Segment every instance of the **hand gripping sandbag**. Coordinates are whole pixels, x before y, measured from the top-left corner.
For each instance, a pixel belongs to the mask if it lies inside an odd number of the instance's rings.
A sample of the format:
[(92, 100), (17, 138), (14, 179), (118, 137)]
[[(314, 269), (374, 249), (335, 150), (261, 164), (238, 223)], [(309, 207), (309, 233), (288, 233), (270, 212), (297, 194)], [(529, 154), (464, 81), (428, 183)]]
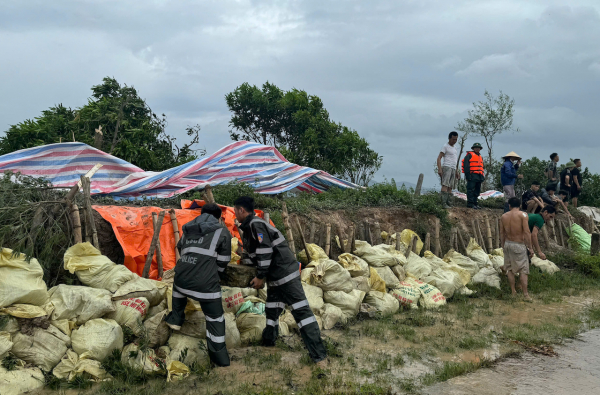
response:
[(312, 279), (311, 284), (319, 287), (324, 291), (339, 291), (350, 292), (354, 287), (352, 282), (350, 273), (338, 263), (332, 260), (323, 260), (315, 267), (311, 274)]
[(359, 257), (348, 253), (343, 253), (338, 258), (338, 262), (349, 272), (352, 277), (358, 277), (360, 276), (369, 277), (370, 274), (369, 267), (366, 261)]
[(77, 329), (73, 330), (71, 337), (73, 350), (78, 354), (81, 359), (93, 359), (101, 362), (107, 357), (116, 349), (121, 350), (123, 347), (123, 332), (121, 326), (115, 321), (111, 319), (95, 319), (89, 321), (85, 324)]
[(348, 293), (341, 291), (328, 291), (324, 293), (324, 299), (326, 303), (329, 303), (341, 309), (344, 315), (345, 319), (351, 318), (355, 317), (358, 313), (361, 304), (364, 298), (365, 294), (364, 292), (357, 290), (352, 290), (352, 292)]
[(114, 312), (115, 308), (109, 291), (105, 290), (82, 286), (73, 286), (61, 284), (50, 289), (49, 294), (49, 304), (53, 310), (50, 316), (51, 320), (68, 320), (75, 321), (79, 326), (92, 319), (100, 318), (109, 313)]
[(76, 274), (81, 282), (86, 285), (95, 288), (102, 288), (114, 293), (120, 286), (133, 279), (137, 276), (122, 265), (117, 265), (101, 254), (99, 250), (94, 247), (88, 242), (84, 243), (79, 243), (71, 247), (65, 252), (64, 259), (64, 268), (73, 274)]
[(9, 306), (16, 303), (23, 304), (28, 304), (39, 306), (45, 304), (48, 298), (47, 288), (43, 278), (43, 270), (38, 261), (34, 257), (27, 261), (26, 256), (22, 254), (13, 255), (13, 250), (6, 248), (2, 248), (0, 254), (0, 308)]
[(71, 344), (71, 339), (55, 327), (51, 325), (47, 329), (37, 328), (33, 328), (33, 335), (29, 336), (22, 333), (18, 333), (13, 336), (13, 346), (11, 351), (16, 357), (25, 361), (46, 371), (51, 371), (59, 362)]
[(392, 295), (375, 291), (370, 291), (372, 292), (367, 293), (365, 297), (363, 302), (368, 304), (374, 307), (383, 315), (389, 315), (394, 314), (399, 311), (400, 306), (399, 301)]

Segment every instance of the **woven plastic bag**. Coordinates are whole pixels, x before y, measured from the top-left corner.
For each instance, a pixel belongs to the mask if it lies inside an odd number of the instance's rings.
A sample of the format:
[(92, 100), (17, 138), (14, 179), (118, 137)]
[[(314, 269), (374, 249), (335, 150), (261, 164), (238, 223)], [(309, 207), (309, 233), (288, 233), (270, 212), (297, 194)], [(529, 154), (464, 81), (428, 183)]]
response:
[(8, 354), (8, 352), (12, 349), (13, 343), (11, 340), (12, 336), (9, 332), (0, 332), (0, 361), (5, 358)]
[(407, 278), (406, 282), (412, 285), (414, 288), (418, 289), (421, 295), (420, 303), (427, 309), (435, 309), (441, 306), (446, 304), (446, 299), (440, 291), (435, 287), (429, 284), (423, 282), (419, 280), (411, 278)]
[[(322, 260), (327, 260), (329, 258), (322, 248), (315, 244), (309, 243), (305, 246), (307, 248), (311, 258), (311, 262), (318, 262)], [(305, 264), (309, 263), (307, 259), (306, 252), (307, 251), (303, 250), (298, 253), (298, 259), (301, 263)]]
[(352, 282), (350, 273), (338, 263), (332, 260), (323, 260), (317, 265), (311, 273), (311, 284), (319, 287), (324, 291), (339, 291), (350, 292), (354, 287)]
[(396, 288), (400, 285), (400, 281), (389, 266), (383, 267), (374, 267), (375, 270), (384, 281), (387, 289), (392, 289)]
[(193, 311), (186, 314), (185, 320), (181, 327), (179, 333), (183, 335), (193, 337), (199, 339), (206, 339), (206, 317), (202, 311)]
[(343, 253), (338, 258), (338, 262), (349, 272), (352, 277), (357, 277), (361, 276), (365, 277), (369, 277), (370, 273), (369, 266), (366, 261), (357, 256), (347, 253)]
[(420, 291), (412, 285), (406, 281), (402, 281), (399, 287), (390, 291), (390, 294), (396, 298), (399, 302), (401, 306), (410, 308), (414, 309), (418, 309), (418, 301), (420, 298)]
[(237, 327), (235, 314), (231, 313), (224, 313), (225, 319), (226, 332), (225, 336), (226, 346), (229, 349), (237, 348), (241, 347), (241, 336), (238, 328)]
[(483, 267), (472, 279), (472, 283), (482, 283), (495, 288), (500, 289), (500, 278), (498, 272), (494, 268), (490, 266), (491, 267)]
[(165, 283), (140, 277), (136, 275), (134, 279), (122, 285), (113, 295), (113, 300), (123, 300), (133, 298), (137, 298), (144, 297), (149, 303), (149, 307), (158, 305), (165, 300), (168, 286)]
[(458, 273), (454, 271), (440, 268), (434, 270), (426, 277), (422, 279), (424, 282), (434, 286), (439, 289), (446, 298), (452, 297), (456, 291), (464, 286)]
[(407, 275), (412, 275), (413, 277), (421, 279), (429, 275), (432, 270), (432, 266), (428, 260), (419, 256), (415, 253), (411, 252), (408, 259), (408, 263), (403, 267)]
[(79, 326), (92, 319), (100, 318), (107, 314), (115, 311), (115, 307), (111, 297), (111, 293), (104, 289), (99, 289), (82, 286), (73, 286), (61, 284), (49, 290), (49, 304), (53, 311), (49, 318), (52, 320), (68, 320), (75, 321)]
[(241, 313), (236, 319), (236, 323), (239, 331), (242, 344), (246, 344), (255, 341), (259, 341), (262, 337), (262, 333), (266, 326), (266, 316), (257, 314), (247, 313)]
[(392, 295), (375, 291), (370, 291), (372, 292), (367, 293), (365, 297), (363, 302), (368, 304), (376, 308), (380, 313), (384, 315), (389, 315), (394, 314), (399, 311), (400, 305), (398, 299)]
[(209, 358), (206, 346), (205, 340), (199, 340), (199, 339), (175, 333), (169, 339), (168, 344), (170, 349), (170, 353), (167, 359), (169, 361), (177, 361), (181, 362), (187, 366), (191, 366), (195, 363), (202, 365), (209, 362)]
[(372, 246), (365, 241), (357, 240), (355, 242), (355, 248), (354, 255), (355, 255), (361, 258), (369, 264), (369, 266), (377, 267), (388, 266), (393, 266), (399, 264), (399, 262), (395, 257), (387, 251), (388, 245), (376, 246)]
[(166, 323), (165, 318), (169, 311), (165, 310), (147, 319), (143, 324), (145, 329), (147, 340), (148, 338), (148, 346), (151, 348), (156, 348), (162, 346), (166, 344), (170, 335), (170, 329)]
[(74, 351), (69, 349), (63, 357), (58, 365), (52, 371), (53, 375), (60, 379), (66, 379), (71, 382), (76, 377), (84, 374), (85, 373), (89, 375), (94, 381), (101, 381), (111, 377), (102, 366), (100, 362), (98, 361), (86, 359), (80, 359), (78, 355)]
[(2, 395), (19, 395), (25, 393), (31, 392), (45, 386), (45, 377), (43, 372), (38, 368), (28, 368), (18, 367), (14, 370), (8, 372), (4, 367), (0, 366), (0, 389)]
[(552, 262), (548, 260), (543, 260), (536, 256), (533, 256), (531, 260), (531, 264), (539, 268), (543, 273), (552, 274), (556, 273), (557, 272), (561, 270)]
[(0, 254), (0, 308), (9, 306), (16, 303), (21, 304), (29, 304), (39, 306), (45, 304), (48, 298), (47, 288), (43, 278), (43, 270), (37, 259), (31, 258), (28, 263), (24, 254), (19, 254), (13, 257), (13, 250), (6, 248), (2, 248)]
[(116, 349), (121, 350), (123, 347), (123, 333), (122, 329), (116, 321), (109, 319), (95, 319), (89, 321), (85, 324), (77, 329), (73, 330), (71, 337), (73, 350), (83, 359), (93, 359), (101, 362), (107, 357)]
[(382, 292), (386, 292), (386, 284), (377, 271), (374, 267), (370, 267), (370, 271), (369, 284), (371, 288), (371, 290)]
[(371, 291), (370, 280), (369, 282), (370, 279), (366, 277), (353, 277), (352, 279), (355, 289), (367, 293)]
[(477, 263), (480, 269), (484, 267), (494, 267), (488, 256), (482, 248), (475, 240), (474, 238), (471, 238), (468, 245), (467, 250), (467, 256)]
[(334, 305), (341, 309), (344, 315), (345, 319), (355, 317), (358, 313), (361, 304), (364, 298), (365, 294), (364, 292), (357, 290), (353, 290), (348, 293), (341, 291), (328, 291), (324, 293), (324, 298), (325, 302)]
[(243, 293), (241, 288), (233, 287), (222, 287), (222, 303), (224, 311), (228, 313), (237, 313), (244, 301)]
[(310, 307), (314, 314), (318, 314), (324, 306), (323, 294), (323, 290), (319, 287), (306, 284), (303, 283), (302, 286)]
[(338, 322), (344, 323), (346, 320), (344, 316), (343, 311), (338, 307), (334, 305), (327, 303), (324, 307), (321, 316), (322, 321), (323, 329), (328, 330), (333, 328)]
[(424, 245), (419, 236), (413, 231), (409, 229), (404, 229), (400, 234), (400, 236), (401, 240), (405, 247), (409, 246), (414, 235), (415, 237), (416, 235), (417, 240), (415, 248), (416, 248), (416, 254), (420, 254), (421, 251)]
[(119, 325), (129, 327), (137, 337), (144, 331), (143, 322), (148, 311), (149, 303), (146, 298), (141, 297), (137, 298), (133, 298), (117, 301), (115, 311), (107, 315), (107, 318), (115, 320)]
[(18, 333), (13, 336), (13, 346), (11, 351), (17, 358), (21, 359), (46, 371), (51, 371), (59, 362), (71, 344), (71, 339), (55, 327), (51, 325), (47, 329), (37, 328), (33, 328), (33, 335), (29, 336), (22, 333)]
[(444, 261), (451, 264), (455, 265), (467, 271), (471, 276), (471, 277), (475, 275), (479, 271), (479, 267), (477, 263), (469, 258), (459, 253), (452, 249), (444, 256)]

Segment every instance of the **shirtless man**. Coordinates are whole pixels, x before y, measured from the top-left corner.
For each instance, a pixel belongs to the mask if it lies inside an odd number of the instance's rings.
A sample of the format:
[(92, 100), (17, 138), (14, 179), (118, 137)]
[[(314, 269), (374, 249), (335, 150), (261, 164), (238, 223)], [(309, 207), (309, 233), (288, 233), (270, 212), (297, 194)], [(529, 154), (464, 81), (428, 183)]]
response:
[(501, 243), (504, 253), (504, 265), (503, 269), (507, 271), (507, 275), (513, 296), (517, 294), (515, 287), (515, 275), (519, 273), (521, 287), (523, 291), (524, 296), (527, 300), (531, 299), (528, 293), (527, 286), (529, 270), (529, 256), (533, 255), (531, 236), (528, 221), (528, 214), (519, 210), (521, 203), (519, 198), (514, 197), (508, 200), (510, 211), (502, 215), (500, 223), (500, 237)]

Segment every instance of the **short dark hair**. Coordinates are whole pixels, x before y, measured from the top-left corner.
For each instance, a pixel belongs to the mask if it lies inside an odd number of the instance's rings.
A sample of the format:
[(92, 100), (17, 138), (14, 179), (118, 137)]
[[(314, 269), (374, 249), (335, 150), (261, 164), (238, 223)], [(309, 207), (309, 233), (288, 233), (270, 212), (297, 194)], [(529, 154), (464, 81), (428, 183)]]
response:
[(541, 186), (539, 185), (541, 185), (539, 181), (534, 181), (530, 184), (533, 185)]
[(458, 137), (458, 133), (455, 131), (453, 131), (449, 133), (448, 138), (449, 140), (454, 136)]
[(558, 193), (559, 195), (568, 196), (569, 192), (561, 189)]
[(559, 155), (557, 153), (553, 153), (550, 155), (550, 159), (553, 160), (554, 160), (555, 157)]
[(521, 201), (520, 199), (516, 197), (513, 197), (509, 199), (508, 202), (510, 208), (515, 208), (520, 207), (521, 203)]
[(242, 208), (249, 213), (254, 213), (255, 203), (253, 198), (249, 196), (241, 196), (234, 201), (234, 206), (236, 207), (240, 207)]
[(556, 213), (556, 210), (554, 206), (546, 205), (542, 210), (543, 213), (545, 211), (549, 213), (547, 214), (552, 214)]
[(579, 162), (582, 160), (580, 159), (574, 159), (573, 161), (576, 165), (578, 161)]
[(552, 184), (548, 184), (545, 189), (546, 189), (547, 193), (549, 191), (556, 191), (556, 186)]
[(216, 219), (220, 219), (222, 216), (222, 210), (217, 204), (213, 203), (208, 203), (203, 206), (201, 210), (201, 214), (203, 214), (207, 213), (213, 215)]

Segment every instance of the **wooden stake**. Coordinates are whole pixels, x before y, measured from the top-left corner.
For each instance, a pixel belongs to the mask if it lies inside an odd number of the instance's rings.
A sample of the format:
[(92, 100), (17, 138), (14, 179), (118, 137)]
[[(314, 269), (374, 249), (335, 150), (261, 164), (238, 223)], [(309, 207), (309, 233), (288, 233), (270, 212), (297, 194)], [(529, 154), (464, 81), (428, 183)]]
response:
[(400, 232), (396, 232), (396, 248), (395, 246), (396, 251), (400, 252), (402, 247), (401, 248), (401, 243)]
[(295, 246), (294, 242), (293, 233), (290, 225), (288, 212), (286, 202), (282, 202), (282, 216), (289, 246), (293, 253), (295, 254)]
[(352, 225), (350, 226), (349, 235), (348, 247), (346, 251), (346, 252), (351, 253), (353, 253), (355, 250), (355, 229), (354, 225)]
[(316, 228), (316, 224), (315, 222), (311, 222), (310, 228), (309, 239), (309, 243), (314, 243), (314, 239)]
[(180, 253), (178, 248), (177, 247), (178, 244), (180, 240), (180, 235), (177, 218), (176, 219), (176, 214), (174, 209), (171, 209), (169, 212), (173, 229), (174, 236), (175, 242), (175, 248), (176, 260), (179, 261), (180, 257)]
[(270, 213), (266, 212), (268, 213), (264, 213), (264, 217), (265, 223), (266, 221), (269, 225), (270, 223)]
[(600, 234), (598, 233), (592, 233), (590, 254), (593, 255), (597, 255), (600, 251)]
[(429, 232), (427, 234), (426, 232), (424, 247), (426, 252), (427, 251), (431, 251), (431, 236)]
[(455, 233), (455, 229), (453, 227), (451, 230), (450, 245), (450, 247), (451, 249), (454, 244), (456, 235)]
[(563, 226), (562, 221), (558, 220), (558, 229), (560, 240), (560, 245), (563, 247), (565, 247), (565, 245), (563, 233)]
[(455, 232), (454, 245), (450, 247), (456, 251), (460, 250), (459, 249), (458, 244), (458, 228), (455, 228)]
[[(152, 240), (150, 245), (142, 275), (143, 278), (148, 278), (152, 260), (157, 247), (157, 244), (159, 240), (160, 231), (161, 227), (155, 227)], [(157, 222), (162, 224), (166, 211), (161, 211), (158, 215)]]
[(417, 254), (417, 244), (418, 237), (415, 235), (413, 235), (411, 242), (411, 246), (412, 246), (411, 250), (416, 254)]
[[(243, 242), (243, 232), (240, 228), (241, 224), (240, 223), (237, 219), (234, 219), (234, 223), (237, 229), (240, 236), (240, 238)], [(242, 256), (242, 246), (240, 242), (238, 245), (238, 252), (237, 250), (238, 255)]]
[(370, 229), (369, 223), (365, 220), (364, 224), (365, 226), (365, 240), (373, 246), (374, 245), (374, 241), (373, 236)]
[(548, 249), (550, 248), (550, 243), (547, 228), (548, 227), (544, 226), (542, 228), (542, 232), (545, 244)]
[[(158, 273), (158, 277), (159, 279), (163, 277), (163, 266), (161, 246), (160, 242), (160, 238), (159, 237), (156, 247), (157, 265)], [(162, 223), (158, 223), (158, 215), (154, 212), (152, 213), (153, 223), (153, 227), (155, 234), (158, 228), (159, 235), (162, 225)]]
[(307, 259), (307, 263), (311, 263), (311, 257), (308, 249), (307, 246), (301, 225), (299, 221), (298, 217), (295, 218), (296, 222), (296, 225), (298, 229), (303, 247), (305, 251)]
[(405, 252), (405, 256), (408, 260), (409, 257), (411, 252), (413, 252), (414, 244), (416, 240), (414, 236), (413, 236)]
[(70, 214), (73, 229), (74, 239), (74, 243), (77, 244), (82, 242), (82, 233), (81, 224), (78, 206), (76, 204), (72, 204), (71, 209), (71, 216)]
[(331, 245), (331, 224), (327, 222), (326, 227), (325, 247), (325, 253), (328, 257), (332, 256), (330, 255)]
[(554, 219), (549, 223), (552, 231), (552, 237), (557, 245), (558, 243), (558, 241), (556, 232), (555, 219)]
[(212, 191), (212, 187), (209, 185), (208, 184), (205, 188), (204, 193), (204, 197), (206, 202), (209, 203), (215, 203), (215, 200)]
[(496, 218), (495, 225), (495, 248), (500, 248), (500, 230), (499, 224), (500, 218)]
[(477, 230), (479, 237), (480, 241), (480, 245), (485, 252), (488, 253), (487, 248), (485, 244), (485, 240), (481, 231), (481, 228), (478, 221), (476, 221)]
[(88, 224), (88, 218), (87, 211), (85, 207), (85, 202), (83, 208), (82, 206), (83, 216), (83, 222), (85, 233), (85, 242), (92, 243), (91, 228)]
[(376, 245), (382, 244), (381, 231), (380, 225), (379, 222), (374, 222), (374, 233), (373, 238)]
[(435, 231), (434, 236), (434, 254), (439, 257), (440, 257), (441, 252), (440, 237), (440, 222), (439, 218), (436, 217), (434, 220)]
[(463, 238), (461, 233), (460, 230), (457, 229), (457, 233), (459, 245), (460, 251), (458, 251), (456, 252), (461, 252), (466, 254), (466, 245)]
[(87, 225), (89, 225), (91, 232), (92, 243), (95, 248), (99, 249), (99, 245), (97, 232), (94, 219), (93, 214), (91, 203), (90, 189), (91, 187), (89, 178), (82, 176), (81, 180), (84, 191), (84, 200), (88, 218)]
[(418, 197), (421, 193), (421, 190), (423, 182), (424, 175), (422, 172), (420, 175), (419, 173), (418, 181), (415, 190), (414, 196)]
[(486, 229), (487, 237), (487, 244), (488, 250), (490, 253), (493, 249), (492, 235), (491, 228), (489, 220), (489, 219), (486, 215), (485, 220)]

